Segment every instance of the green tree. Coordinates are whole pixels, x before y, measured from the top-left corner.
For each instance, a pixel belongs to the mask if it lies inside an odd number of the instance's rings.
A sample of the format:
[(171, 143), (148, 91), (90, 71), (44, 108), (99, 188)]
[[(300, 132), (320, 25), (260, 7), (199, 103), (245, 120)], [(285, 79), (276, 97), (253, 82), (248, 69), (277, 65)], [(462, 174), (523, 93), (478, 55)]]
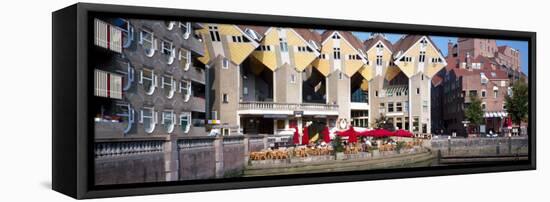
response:
[(514, 123), (520, 125), (522, 121), (527, 121), (528, 117), (528, 89), (527, 85), (523, 82), (519, 81), (514, 83), (512, 87), (512, 91), (511, 95), (507, 95), (505, 99), (506, 100), (505, 107), (508, 113), (511, 117)]
[(390, 119), (385, 116), (385, 115), (381, 113), (379, 118), (375, 119), (373, 123), (372, 122), (372, 127), (375, 128), (382, 128), (388, 130), (393, 130), (393, 124)]
[(481, 104), (481, 100), (476, 96), (471, 96), (470, 98), (470, 102), (466, 109), (465, 114), (466, 119), (470, 122), (470, 124), (474, 125), (477, 129), (479, 125), (483, 123), (483, 117), (484, 113)]

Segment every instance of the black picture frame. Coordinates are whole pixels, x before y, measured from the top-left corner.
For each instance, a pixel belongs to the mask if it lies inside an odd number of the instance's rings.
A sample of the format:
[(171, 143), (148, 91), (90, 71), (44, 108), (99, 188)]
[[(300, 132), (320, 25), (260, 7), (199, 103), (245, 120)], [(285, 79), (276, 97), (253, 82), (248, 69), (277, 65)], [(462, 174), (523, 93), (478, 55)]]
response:
[[(126, 6), (100, 4), (78, 3), (52, 13), (52, 120), (52, 189), (77, 199), (122, 196), (173, 193), (250, 188), (344, 182), (372, 180), (452, 175), (512, 171), (529, 170), (536, 170), (536, 32), (528, 32), (423, 25), (314, 18), (204, 11), (178, 9)], [(432, 167), (344, 172), (267, 177), (241, 178), (153, 183), (98, 186), (92, 184), (93, 154), (93, 131), (92, 122), (88, 117), (89, 106), (88, 102), (92, 93), (90, 77), (92, 73), (88, 67), (88, 51), (90, 47), (91, 17), (98, 14), (105, 15), (120, 15), (150, 19), (182, 19), (223, 23), (285, 26), (298, 27), (321, 27), (339, 30), (370, 31), (396, 33), (422, 34), (518, 40), (527, 40), (529, 45), (529, 69), (528, 73), (529, 93), (529, 158), (525, 161), (479, 165), (467, 165), (431, 168)]]

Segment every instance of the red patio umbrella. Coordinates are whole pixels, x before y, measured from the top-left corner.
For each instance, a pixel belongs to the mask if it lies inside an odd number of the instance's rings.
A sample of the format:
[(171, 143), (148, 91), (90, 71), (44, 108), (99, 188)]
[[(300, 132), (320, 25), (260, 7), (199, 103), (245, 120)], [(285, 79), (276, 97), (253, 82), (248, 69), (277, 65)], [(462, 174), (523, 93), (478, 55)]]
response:
[(306, 128), (303, 128), (302, 145), (306, 145), (309, 144), (309, 140), (308, 127), (304, 127)]
[(412, 133), (409, 131), (401, 129), (398, 130), (394, 132), (394, 136), (401, 137), (414, 137), (413, 133)]
[(328, 127), (325, 127), (321, 133), (323, 136), (323, 138), (326, 143), (330, 143), (330, 133)]
[(300, 140), (298, 129), (297, 127), (293, 127), (295, 130), (293, 137), (293, 144), (299, 144), (300, 142), (299, 138)]
[(388, 137), (393, 135), (393, 133), (392, 132), (385, 129), (376, 129), (371, 131), (370, 132), (370, 136), (375, 137)]
[(363, 131), (357, 132), (357, 136), (364, 137), (370, 136), (371, 132), (370, 130), (367, 130)]
[(337, 135), (341, 136), (345, 136), (349, 137), (348, 140), (348, 142), (352, 143), (357, 142), (357, 133), (354, 129), (352, 125), (348, 130), (342, 131), (336, 131)]

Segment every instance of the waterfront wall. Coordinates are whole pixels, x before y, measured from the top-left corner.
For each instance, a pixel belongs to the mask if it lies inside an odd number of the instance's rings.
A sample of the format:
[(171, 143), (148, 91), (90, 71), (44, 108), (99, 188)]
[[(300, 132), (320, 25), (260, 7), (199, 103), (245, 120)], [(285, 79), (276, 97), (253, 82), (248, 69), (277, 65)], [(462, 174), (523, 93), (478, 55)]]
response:
[(258, 151), (266, 148), (267, 142), (267, 136), (229, 136), (223, 137), (191, 136), (189, 137), (180, 137), (174, 140), (151, 140), (123, 142), (103, 142), (95, 144), (95, 183), (98, 185), (155, 182), (179, 180), (208, 179), (239, 176), (243, 174), (248, 158), (248, 151)]
[(98, 143), (95, 148), (95, 183), (98, 185), (127, 183), (138, 183), (163, 181), (166, 179), (165, 170), (165, 163), (163, 141), (133, 141), (131, 142), (120, 142)]
[(529, 142), (527, 136), (523, 136), (519, 137), (510, 137), (488, 138), (462, 138), (442, 139), (432, 139), (428, 146), (434, 151), (440, 150), (442, 155), (447, 156), (474, 156), (497, 155), (523, 155), (528, 153), (528, 146)]

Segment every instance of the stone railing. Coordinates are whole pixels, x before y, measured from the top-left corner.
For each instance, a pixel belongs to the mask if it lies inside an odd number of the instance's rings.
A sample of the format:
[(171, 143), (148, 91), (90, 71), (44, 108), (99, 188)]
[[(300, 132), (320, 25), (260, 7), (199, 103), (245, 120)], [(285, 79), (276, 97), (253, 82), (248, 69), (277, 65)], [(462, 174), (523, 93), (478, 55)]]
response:
[(131, 141), (127, 142), (109, 142), (95, 143), (94, 153), (96, 158), (112, 157), (119, 156), (136, 155), (148, 153), (154, 153), (163, 152), (163, 141)]
[(338, 105), (332, 104), (309, 103), (288, 103), (266, 102), (257, 102), (254, 101), (250, 102), (239, 102), (239, 110), (253, 110), (257, 109), (264, 110), (289, 110), (296, 111), (305, 110), (328, 111), (334, 111), (338, 110)]

